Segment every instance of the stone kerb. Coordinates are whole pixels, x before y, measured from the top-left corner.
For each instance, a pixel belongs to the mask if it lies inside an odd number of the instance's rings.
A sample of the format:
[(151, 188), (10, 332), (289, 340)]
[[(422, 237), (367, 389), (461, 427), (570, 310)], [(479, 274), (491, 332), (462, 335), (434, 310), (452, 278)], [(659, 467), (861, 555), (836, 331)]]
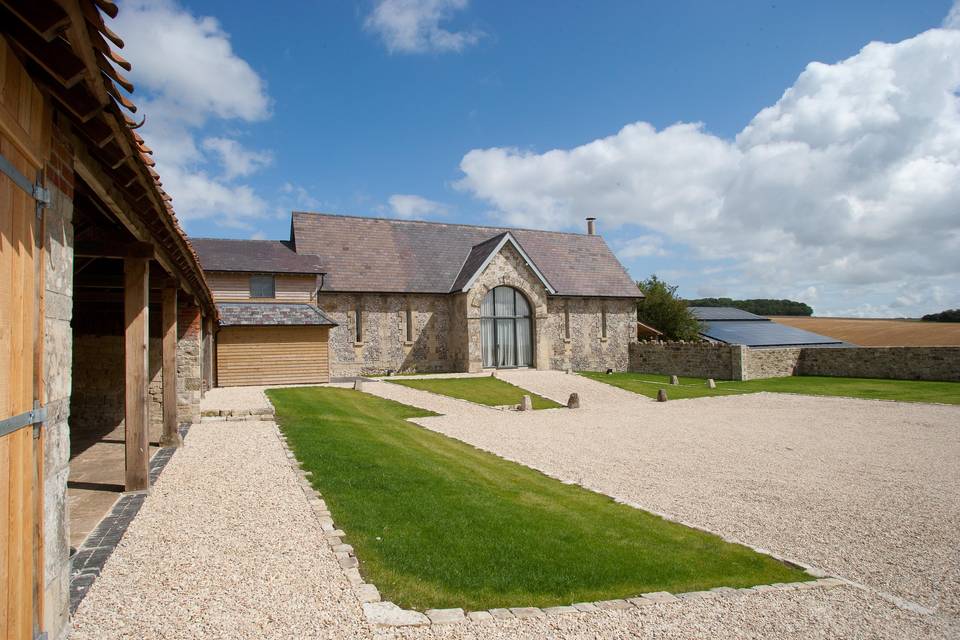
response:
[[(344, 542), (345, 532), (337, 528), (326, 503), (310, 482), (311, 472), (303, 470), (279, 428), (274, 425), (279, 440), (286, 457), (322, 530), (324, 538), (341, 567), (369, 623), (376, 626), (390, 628), (417, 626), (482, 623), (495, 620), (513, 620), (571, 615), (598, 615), (611, 611), (626, 611), (654, 606), (682, 606), (685, 601), (746, 596), (770, 592), (833, 588), (858, 585), (837, 577), (824, 577), (803, 582), (761, 585), (745, 588), (717, 587), (709, 590), (683, 593), (654, 592), (641, 594), (633, 598), (585, 602), (543, 608), (523, 606), (496, 608), (484, 611), (465, 611), (461, 608), (441, 609), (429, 609), (424, 612), (404, 609), (392, 602), (383, 600), (376, 586), (365, 581), (359, 570), (359, 561), (352, 546)], [(778, 557), (764, 550), (753, 548), (757, 552), (772, 556), (783, 562), (808, 571), (812, 575), (828, 576), (825, 572)]]

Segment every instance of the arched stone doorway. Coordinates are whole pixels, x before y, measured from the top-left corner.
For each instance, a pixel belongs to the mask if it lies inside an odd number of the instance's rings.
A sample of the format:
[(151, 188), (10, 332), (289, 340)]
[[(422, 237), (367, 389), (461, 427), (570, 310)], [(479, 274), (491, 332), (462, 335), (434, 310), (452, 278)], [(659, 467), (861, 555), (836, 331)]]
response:
[(484, 367), (509, 368), (533, 366), (533, 331), (530, 304), (522, 292), (509, 286), (499, 286), (488, 291), (481, 303), (480, 311), (481, 333), (481, 345)]

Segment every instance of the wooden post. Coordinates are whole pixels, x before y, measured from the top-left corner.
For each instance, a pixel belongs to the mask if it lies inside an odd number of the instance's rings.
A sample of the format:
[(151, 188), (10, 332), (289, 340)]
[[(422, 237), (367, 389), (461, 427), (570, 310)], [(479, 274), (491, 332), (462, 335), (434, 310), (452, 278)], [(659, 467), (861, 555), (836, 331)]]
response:
[(126, 466), (125, 489), (129, 491), (149, 490), (148, 387), (148, 330), (149, 260), (141, 258), (126, 258), (124, 262), (125, 281), (124, 298), (125, 320), (125, 440)]
[(177, 402), (177, 368), (176, 364), (177, 342), (177, 288), (169, 286), (163, 290), (162, 307), (163, 340), (162, 345), (162, 395), (163, 431), (160, 443), (162, 447), (178, 447), (182, 442), (178, 429)]

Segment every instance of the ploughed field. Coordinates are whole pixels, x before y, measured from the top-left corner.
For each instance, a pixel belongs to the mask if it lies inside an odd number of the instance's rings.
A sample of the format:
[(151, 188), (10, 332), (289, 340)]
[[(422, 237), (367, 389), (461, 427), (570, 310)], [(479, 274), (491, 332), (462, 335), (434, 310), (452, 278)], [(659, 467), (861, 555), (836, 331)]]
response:
[(771, 320), (782, 324), (832, 337), (861, 346), (960, 346), (960, 323), (925, 322), (916, 320), (873, 319), (772, 316)]

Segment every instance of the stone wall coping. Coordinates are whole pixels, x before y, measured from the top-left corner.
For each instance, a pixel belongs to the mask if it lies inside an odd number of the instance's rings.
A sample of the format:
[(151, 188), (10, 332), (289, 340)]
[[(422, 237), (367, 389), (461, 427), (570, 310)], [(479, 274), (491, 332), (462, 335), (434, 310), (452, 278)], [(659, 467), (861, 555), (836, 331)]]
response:
[[(380, 627), (398, 627), (481, 623), (494, 620), (539, 618), (569, 615), (597, 615), (611, 611), (625, 611), (653, 606), (681, 606), (684, 601), (810, 589), (831, 589), (843, 586), (866, 587), (798, 562), (786, 559), (760, 548), (743, 545), (792, 566), (806, 570), (814, 579), (802, 582), (756, 585), (745, 588), (718, 587), (708, 590), (673, 594), (665, 591), (645, 593), (630, 598), (577, 603), (542, 608), (538, 607), (520, 606), (479, 611), (465, 611), (461, 608), (431, 609), (421, 612), (402, 608), (392, 602), (383, 600), (377, 587), (365, 581), (359, 571), (359, 561), (352, 546), (343, 542), (346, 532), (337, 528), (321, 494), (314, 489), (310, 480), (311, 472), (303, 470), (280, 427), (274, 423), (275, 432), (287, 459), (307, 500), (323, 532), (324, 538), (343, 570), (362, 608), (367, 622)], [(703, 531), (708, 530), (648, 509), (651, 513), (680, 524)], [(616, 500), (636, 508), (643, 508), (628, 502)], [(743, 543), (719, 536), (725, 540), (739, 544)]]

